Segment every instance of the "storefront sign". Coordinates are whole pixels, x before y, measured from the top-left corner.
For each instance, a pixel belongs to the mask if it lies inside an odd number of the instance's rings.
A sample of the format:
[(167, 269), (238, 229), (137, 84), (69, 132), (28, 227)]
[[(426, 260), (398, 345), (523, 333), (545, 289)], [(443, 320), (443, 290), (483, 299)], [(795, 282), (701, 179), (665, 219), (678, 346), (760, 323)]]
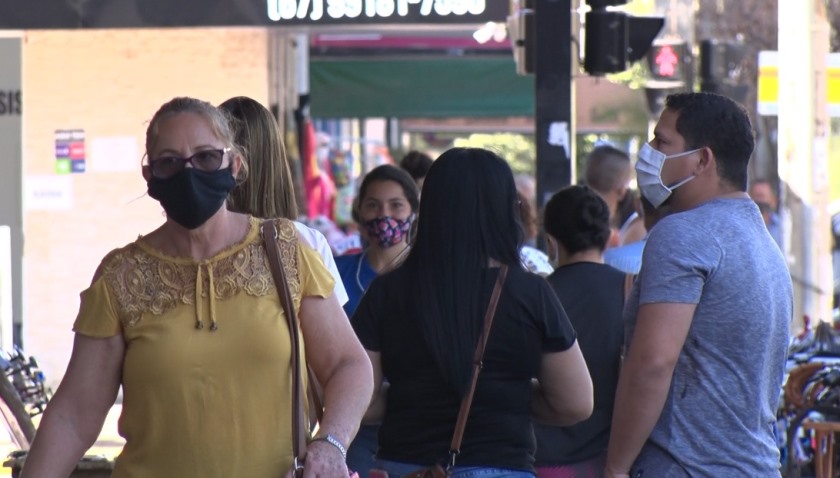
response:
[(507, 14), (505, 2), (491, 0), (492, 6), (488, 6), (488, 0), (267, 0), (268, 18), (272, 21), (282, 23), (304, 23), (315, 24), (338, 23), (440, 23), (460, 22), (465, 23), (499, 20)]
[(16, 90), (0, 91), (0, 116), (8, 115), (9, 116), (20, 116), (22, 113), (22, 94), (20, 89)]
[(115, 8), (108, 2), (85, 2), (84, 8), (78, 8), (78, 0), (52, 0), (44, 7), (43, 2), (27, 1), (0, 2), (0, 29), (140, 28), (145, 27), (242, 26), (303, 26), (308, 27), (326, 25), (393, 25), (482, 24), (488, 22), (504, 22), (510, 13), (510, 0), (178, 0), (120, 0), (121, 8)]

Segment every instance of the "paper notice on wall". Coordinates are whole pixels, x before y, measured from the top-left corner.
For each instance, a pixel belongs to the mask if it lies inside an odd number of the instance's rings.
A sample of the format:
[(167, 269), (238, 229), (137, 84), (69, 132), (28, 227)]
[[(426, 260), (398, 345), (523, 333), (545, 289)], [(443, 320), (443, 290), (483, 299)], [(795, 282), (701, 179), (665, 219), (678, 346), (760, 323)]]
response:
[(73, 177), (68, 175), (55, 175), (53, 176), (29, 176), (24, 179), (24, 208), (28, 211), (60, 211), (73, 209)]
[(88, 172), (100, 173), (101, 172), (139, 172), (140, 168), (140, 157), (138, 154), (138, 145), (136, 137), (132, 136), (113, 136), (111, 137), (96, 137), (91, 139), (90, 144), (90, 148)]

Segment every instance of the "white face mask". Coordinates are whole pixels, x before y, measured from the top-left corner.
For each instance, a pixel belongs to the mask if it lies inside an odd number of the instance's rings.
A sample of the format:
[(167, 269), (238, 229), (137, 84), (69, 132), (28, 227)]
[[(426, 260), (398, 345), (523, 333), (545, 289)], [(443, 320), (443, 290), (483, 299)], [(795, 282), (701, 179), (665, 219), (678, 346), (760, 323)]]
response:
[(699, 151), (704, 148), (699, 148), (668, 156), (645, 143), (641, 148), (638, 154), (638, 159), (635, 166), (635, 170), (637, 175), (637, 183), (642, 194), (655, 208), (660, 207), (672, 193), (677, 188), (692, 180), (696, 176), (692, 175), (677, 183), (667, 187), (662, 181), (661, 174), (665, 160), (677, 158)]

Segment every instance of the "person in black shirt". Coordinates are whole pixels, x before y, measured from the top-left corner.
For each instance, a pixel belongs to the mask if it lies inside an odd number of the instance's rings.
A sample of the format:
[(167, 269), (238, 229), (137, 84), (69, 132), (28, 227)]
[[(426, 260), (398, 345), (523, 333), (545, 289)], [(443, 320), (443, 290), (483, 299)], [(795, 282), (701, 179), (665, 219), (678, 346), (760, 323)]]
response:
[(560, 299), (578, 336), (578, 340), (592, 377), (595, 393), (594, 413), (586, 420), (570, 427), (557, 427), (534, 424), (538, 447), (536, 457), (537, 472), (540, 478), (586, 478), (599, 476), (604, 469), (623, 342), (622, 314), (627, 275), (603, 263), (603, 253), (610, 235), (609, 208), (603, 199), (588, 186), (570, 186), (556, 193), (547, 203), (544, 210), (544, 224), (550, 254), (558, 267), (547, 279)]
[[(398, 268), (374, 279), (350, 321), (373, 362), (376, 390), (366, 420), (381, 420), (377, 465), (392, 478), (398, 478), (417, 469), (446, 461), (460, 403), (470, 381), (473, 357), (490, 295), (501, 264), (510, 268), (497, 307), (462, 444), (452, 473), (455, 478), (479, 471), (483, 478), (533, 478), (535, 442), (530, 418), (567, 426), (590, 416), (593, 400), (592, 383), (572, 328), (559, 300), (544, 278), (524, 271), (518, 254), (523, 232), (517, 216), (517, 197), (511, 169), (503, 159), (488, 150), (473, 148), (452, 148), (437, 158), (426, 177), (416, 239), (405, 261)], [(383, 378), (390, 384), (386, 392)]]

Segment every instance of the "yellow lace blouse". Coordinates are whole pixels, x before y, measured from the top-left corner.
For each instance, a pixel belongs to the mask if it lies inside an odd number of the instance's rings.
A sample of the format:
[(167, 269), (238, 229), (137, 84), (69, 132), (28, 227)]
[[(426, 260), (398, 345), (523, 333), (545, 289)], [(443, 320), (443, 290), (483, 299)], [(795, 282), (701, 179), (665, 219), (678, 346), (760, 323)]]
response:
[[(259, 230), (259, 220), (252, 218), (246, 239), (203, 262), (166, 256), (139, 240), (107, 255), (101, 266), (101, 275), (81, 296), (81, 306), (73, 331), (90, 337), (107, 337), (122, 334), (126, 343), (122, 382), (124, 403), (118, 429), (127, 442), (116, 463), (112, 477), (226, 477), (278, 478), (291, 467), (290, 335), (268, 265)], [(299, 242), (293, 223), (278, 219), (279, 246), (296, 309), (302, 296), (330, 296), (335, 282), (314, 250)]]

